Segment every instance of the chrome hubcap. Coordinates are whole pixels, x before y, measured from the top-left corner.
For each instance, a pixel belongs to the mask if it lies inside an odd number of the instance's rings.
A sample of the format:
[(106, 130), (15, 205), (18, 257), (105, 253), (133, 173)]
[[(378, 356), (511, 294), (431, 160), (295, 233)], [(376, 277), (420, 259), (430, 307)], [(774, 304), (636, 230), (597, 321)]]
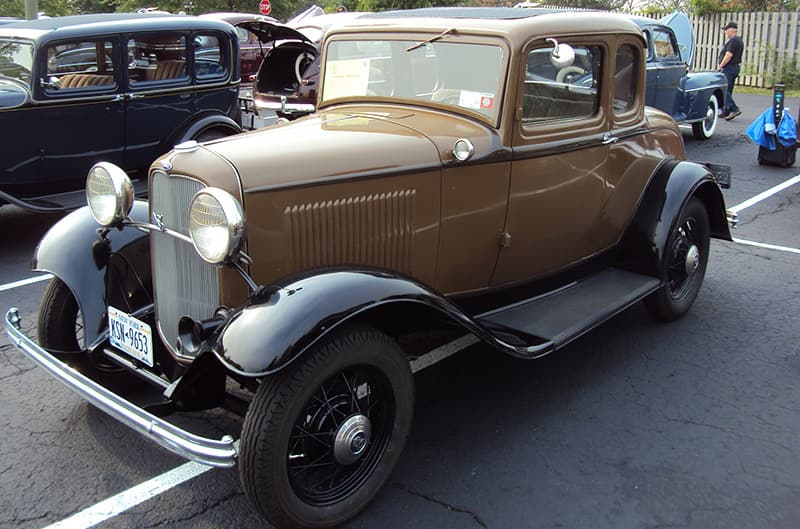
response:
[(684, 265), (685, 267), (685, 271), (687, 276), (691, 276), (696, 272), (700, 265), (700, 253), (698, 248), (696, 245), (692, 245), (687, 252)]
[(333, 449), (335, 458), (338, 463), (344, 465), (349, 465), (355, 463), (365, 452), (370, 440), (372, 426), (369, 418), (361, 414), (356, 414), (345, 420), (339, 427), (335, 435)]

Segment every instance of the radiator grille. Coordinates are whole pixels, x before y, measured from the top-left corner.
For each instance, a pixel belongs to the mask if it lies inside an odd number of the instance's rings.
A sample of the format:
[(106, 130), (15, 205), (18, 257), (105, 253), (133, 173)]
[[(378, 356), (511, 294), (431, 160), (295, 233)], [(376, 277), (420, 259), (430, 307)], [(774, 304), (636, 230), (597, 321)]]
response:
[(291, 260), (293, 269), (305, 269), (317, 266), (339, 264), (367, 264), (409, 273), (414, 232), (415, 190), (403, 190), (392, 192), (291, 206), (285, 209), (284, 214), (288, 222), (291, 235)]
[[(175, 353), (178, 336), (178, 320), (186, 315), (199, 320), (210, 318), (219, 304), (219, 286), (216, 266), (203, 261), (191, 244), (154, 230), (151, 235), (154, 286), (156, 298), (156, 313), (158, 329), (165, 341)], [(188, 236), (188, 214), (190, 201), (194, 194), (205, 186), (196, 180), (158, 172), (154, 174), (150, 196), (152, 215), (160, 215), (165, 227)]]

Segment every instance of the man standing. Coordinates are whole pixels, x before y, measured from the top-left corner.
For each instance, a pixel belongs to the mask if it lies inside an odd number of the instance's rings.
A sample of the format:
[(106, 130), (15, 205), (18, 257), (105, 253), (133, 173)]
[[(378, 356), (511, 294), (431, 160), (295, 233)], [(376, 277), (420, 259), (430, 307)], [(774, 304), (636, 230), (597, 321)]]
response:
[(742, 113), (734, 101), (732, 97), (735, 82), (740, 72), (740, 67), (743, 51), (743, 43), (741, 39), (737, 34), (738, 26), (736, 22), (729, 22), (722, 28), (725, 33), (726, 41), (720, 53), (718, 68), (725, 74), (728, 84), (724, 108), (720, 115), (727, 120), (731, 120)]

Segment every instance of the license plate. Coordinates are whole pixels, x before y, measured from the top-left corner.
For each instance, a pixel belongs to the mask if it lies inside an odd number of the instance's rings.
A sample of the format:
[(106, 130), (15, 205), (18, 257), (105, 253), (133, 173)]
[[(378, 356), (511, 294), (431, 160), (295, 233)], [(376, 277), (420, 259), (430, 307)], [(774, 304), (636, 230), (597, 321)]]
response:
[(110, 341), (112, 345), (151, 367), (154, 365), (153, 358), (152, 335), (151, 328), (147, 323), (143, 322), (116, 308), (109, 306), (108, 309)]

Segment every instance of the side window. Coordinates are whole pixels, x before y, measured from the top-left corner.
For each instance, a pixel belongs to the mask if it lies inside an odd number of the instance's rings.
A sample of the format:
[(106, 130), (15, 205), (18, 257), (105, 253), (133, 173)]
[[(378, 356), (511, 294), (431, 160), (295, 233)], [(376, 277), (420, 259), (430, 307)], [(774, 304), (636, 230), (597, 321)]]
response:
[(602, 68), (602, 49), (598, 46), (574, 46), (575, 58), (572, 64), (566, 67), (558, 68), (551, 63), (552, 47), (536, 48), (529, 52), (524, 83), (522, 124), (564, 119), (583, 118), (593, 116), (599, 110), (599, 86)]
[(667, 59), (674, 59), (678, 58), (678, 53), (670, 37), (669, 33), (662, 31), (653, 31), (653, 44), (655, 57), (660, 60)]
[(247, 30), (241, 27), (235, 27), (239, 43), (246, 43), (250, 42), (250, 37), (252, 34)]
[(60, 43), (49, 47), (46, 52), (47, 62), (47, 78), (44, 83), (47, 94), (62, 90), (77, 89), (88, 91), (93, 90), (102, 90), (115, 86), (113, 59), (114, 55), (113, 42), (103, 40), (87, 40), (64, 43)]
[(137, 88), (145, 88), (170, 83), (183, 82), (189, 79), (187, 68), (187, 37), (176, 33), (157, 33), (140, 34), (130, 37), (127, 43), (128, 73), (131, 86)]
[(637, 48), (630, 44), (624, 44), (617, 50), (615, 64), (616, 62), (614, 81), (614, 86), (613, 107), (616, 112), (624, 112), (632, 108), (636, 96), (638, 75), (639, 69)]
[(218, 79), (227, 75), (227, 71), (225, 57), (226, 50), (223, 46), (224, 41), (216, 35), (208, 34), (199, 34), (194, 37), (194, 64), (195, 76), (198, 80), (203, 81)]

